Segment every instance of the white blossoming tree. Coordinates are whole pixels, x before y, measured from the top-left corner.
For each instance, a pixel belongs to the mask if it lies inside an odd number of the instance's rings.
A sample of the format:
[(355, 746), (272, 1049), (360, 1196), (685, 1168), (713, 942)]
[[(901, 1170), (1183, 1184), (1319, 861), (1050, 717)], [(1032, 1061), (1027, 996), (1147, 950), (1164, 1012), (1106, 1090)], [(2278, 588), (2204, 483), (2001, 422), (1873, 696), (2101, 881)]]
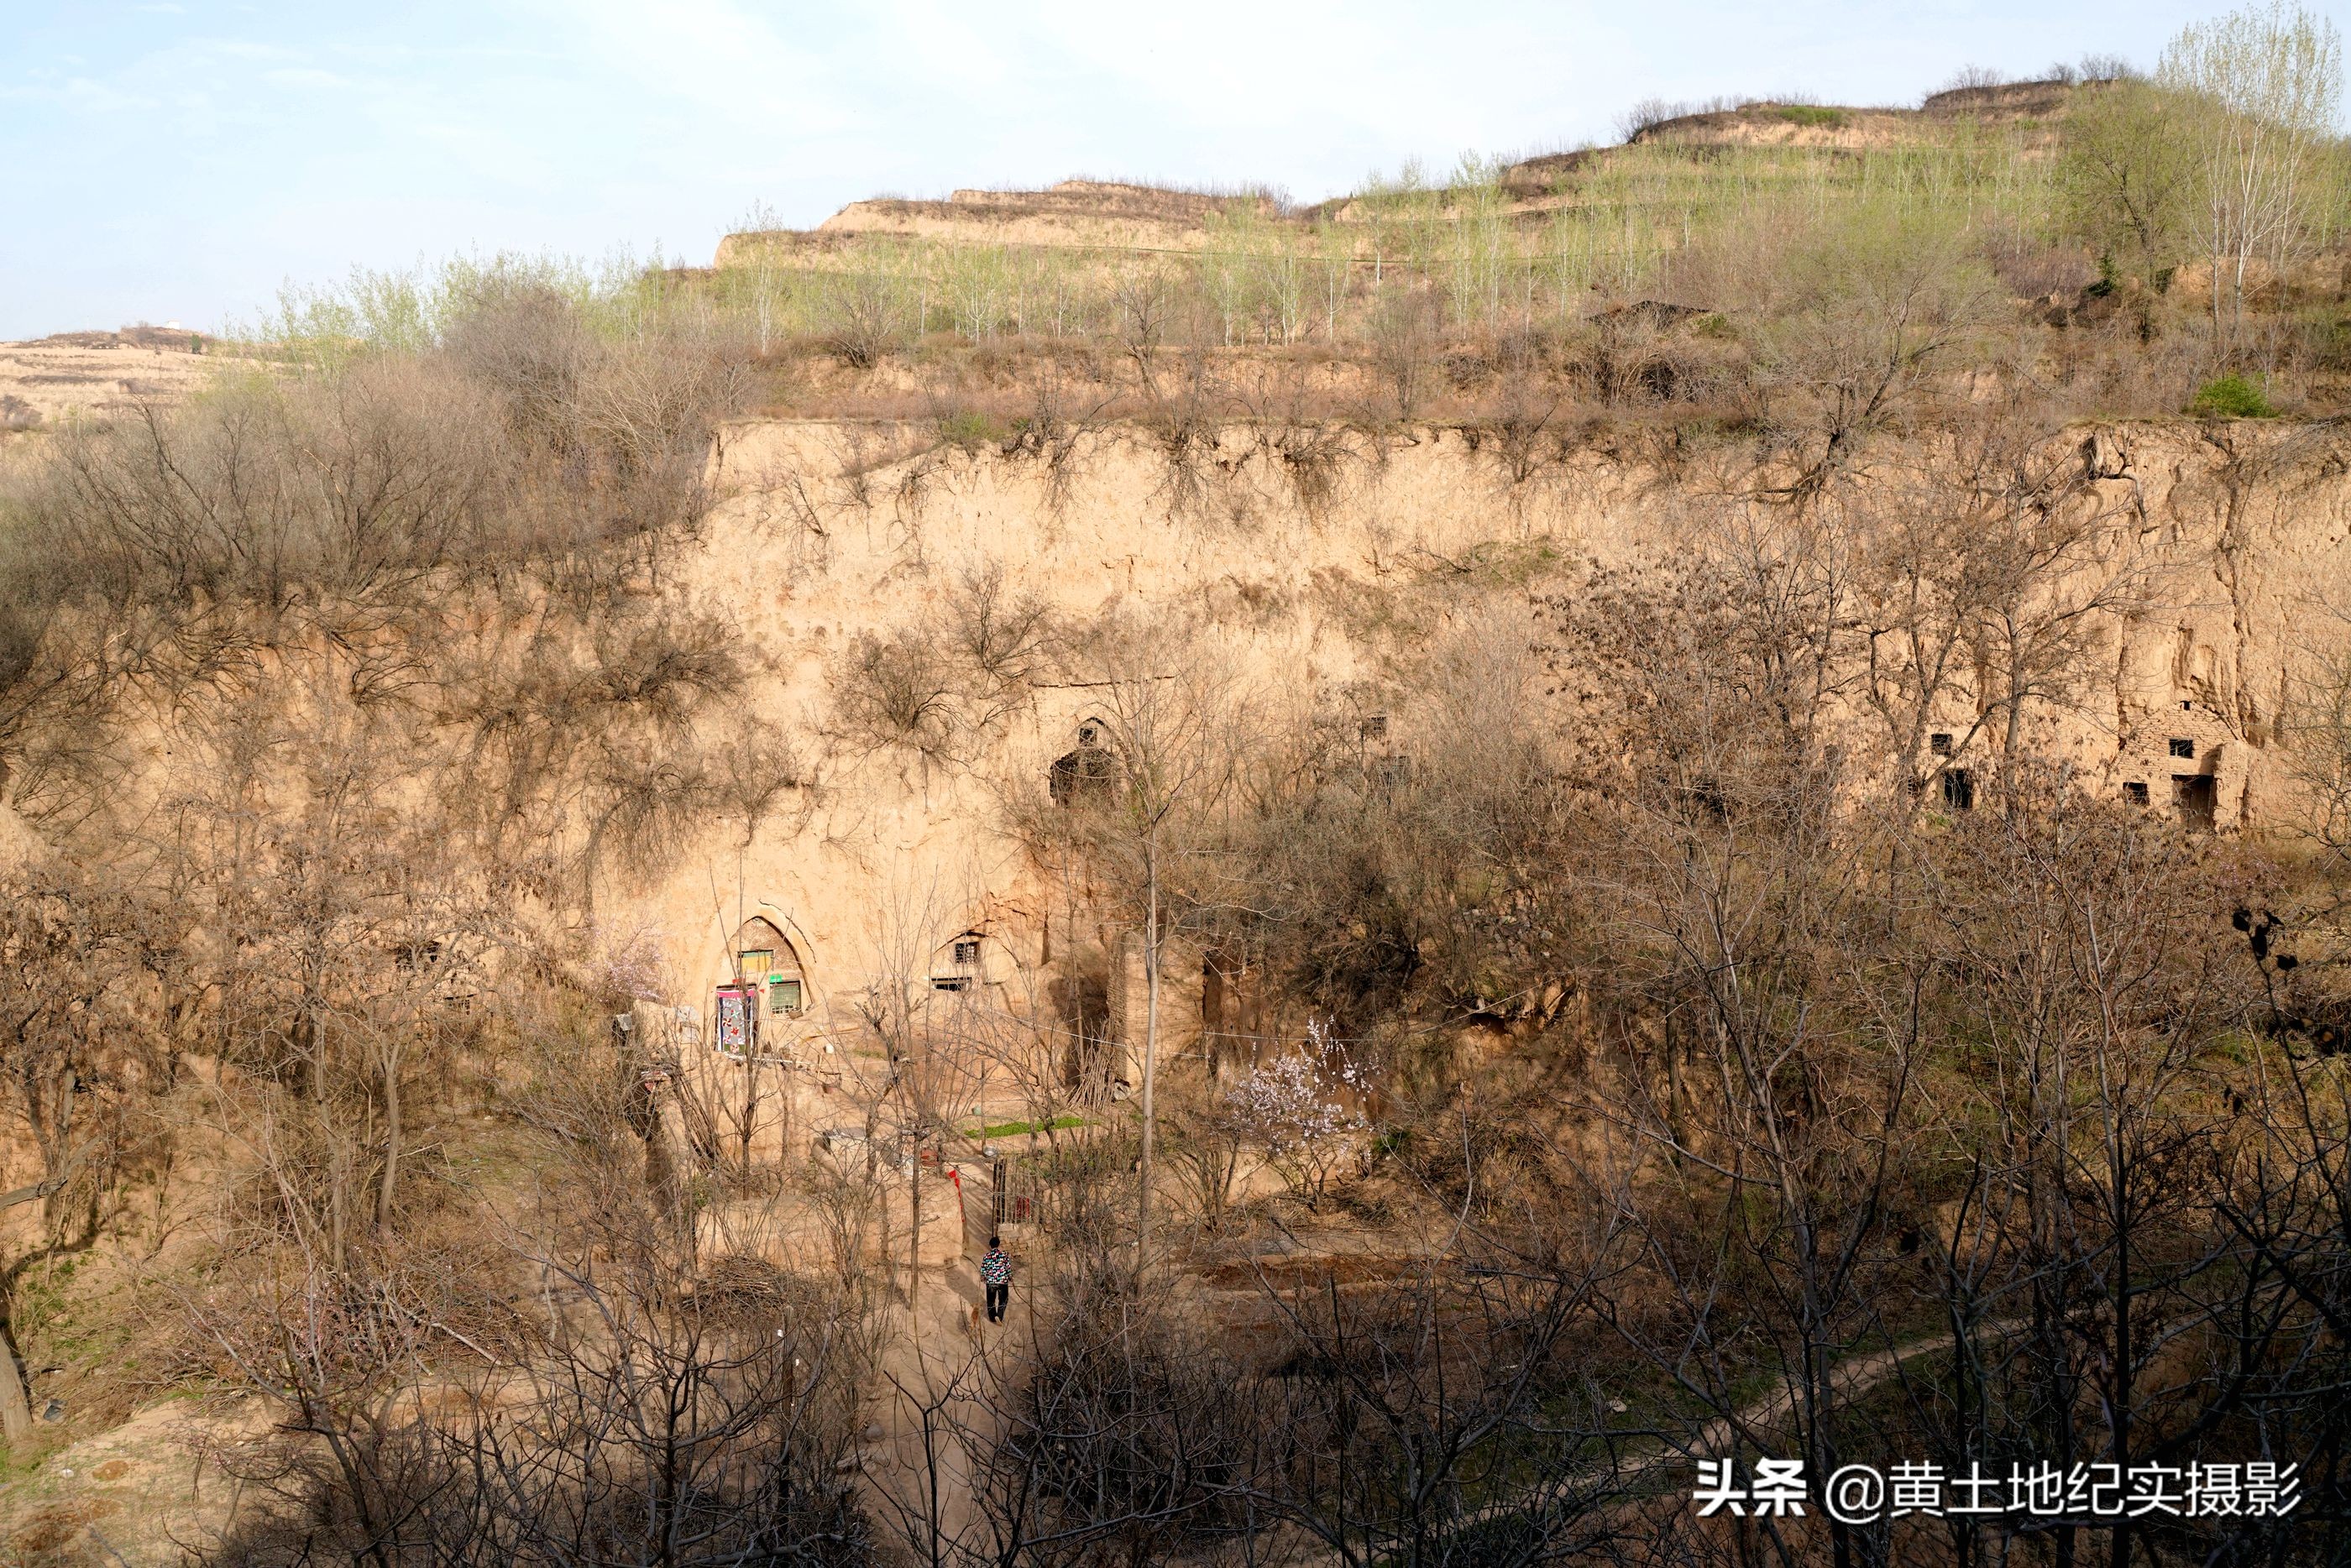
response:
[(1319, 1208), (1335, 1175), (1357, 1156), (1371, 1123), (1343, 1097), (1364, 1089), (1369, 1076), (1320, 1019), (1310, 1021), (1302, 1047), (1259, 1066), (1235, 1083), (1226, 1094), (1228, 1114), (1245, 1137), (1263, 1147), (1268, 1159), (1311, 1209)]

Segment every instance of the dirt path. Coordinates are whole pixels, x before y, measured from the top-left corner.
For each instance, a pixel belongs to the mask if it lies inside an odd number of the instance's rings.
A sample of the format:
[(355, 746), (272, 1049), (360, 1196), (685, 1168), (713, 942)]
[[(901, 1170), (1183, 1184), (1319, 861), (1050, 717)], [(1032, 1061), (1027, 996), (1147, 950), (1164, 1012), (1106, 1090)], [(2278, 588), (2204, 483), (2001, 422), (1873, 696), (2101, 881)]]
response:
[(965, 1442), (967, 1433), (987, 1438), (993, 1430), (983, 1353), (1019, 1355), (1029, 1334), (1025, 1314), (1014, 1314), (999, 1325), (984, 1323), (982, 1288), (973, 1261), (964, 1258), (944, 1271), (927, 1271), (917, 1293), (914, 1333), (901, 1334), (883, 1355), (874, 1417), (883, 1434), (863, 1449), (865, 1480), (876, 1519), (924, 1562), (963, 1562), (960, 1544), (986, 1529), (972, 1496), (972, 1461)]
[[(1621, 1459), (1604, 1467), (1595, 1467), (1574, 1477), (1572, 1484), (1579, 1490), (1612, 1480), (1622, 1486), (1677, 1465), (1719, 1455), (1748, 1432), (1781, 1420), (1795, 1408), (1800, 1392), (1793, 1376), (1783, 1377), (1776, 1388), (1736, 1411), (1706, 1423), (1685, 1445), (1663, 1438), (1655, 1453)], [(1848, 1359), (1832, 1369), (1829, 1379), (1834, 1392), (1848, 1395), (1863, 1392), (1898, 1374), (1908, 1362), (1949, 1353), (1957, 1341), (1953, 1332), (1943, 1332)], [(2013, 1321), (1981, 1324), (1978, 1333), (1999, 1337), (2022, 1326)]]

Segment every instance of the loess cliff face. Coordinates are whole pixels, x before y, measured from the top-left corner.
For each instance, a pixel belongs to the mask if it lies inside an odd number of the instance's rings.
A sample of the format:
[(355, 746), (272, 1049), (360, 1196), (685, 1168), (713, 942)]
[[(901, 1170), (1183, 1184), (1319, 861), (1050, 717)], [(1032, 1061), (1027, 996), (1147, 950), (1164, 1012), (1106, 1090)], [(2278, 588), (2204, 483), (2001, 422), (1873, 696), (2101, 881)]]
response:
[[(826, 757), (820, 786), (766, 821), (717, 827), (645, 885), (610, 890), (607, 909), (659, 943), (675, 1002), (698, 1008), (729, 974), (747, 921), (785, 932), (805, 987), (805, 1005), (769, 1037), (811, 1067), (802, 1113), (824, 1119), (827, 1074), (860, 1027), (855, 1004), (910, 923), (936, 981), (965, 973), (955, 942), (977, 938), (977, 990), (1011, 1013), (1040, 1009), (1081, 947), (1108, 969), (1109, 1034), (1133, 1041), (1116, 925), (1026, 853), (1017, 824), (1048, 805), (1055, 762), (1076, 754), (1102, 695), (1093, 683), (1043, 675), (982, 719), (883, 736), (845, 717), (844, 675), (861, 649), (915, 637), (978, 583), (1039, 601), (1071, 626), (1114, 615), (1185, 630), (1184, 660), (1247, 692), (1265, 729), (1322, 729), (1410, 761), (1426, 727), (1410, 672), (1433, 647), (1468, 633), (1535, 650), (1596, 568), (1656, 577), (1719, 539), (1728, 472), (1687, 452), (1583, 450), (1520, 479), (1489, 444), (1454, 430), (1395, 437), (1230, 426), (1181, 457), (1141, 429), (1097, 429), (1052, 448), (937, 445), (909, 429), (773, 421), (735, 427), (724, 445), (722, 493), (689, 574), (694, 595), (727, 611), (760, 678), (737, 713), (741, 728)], [(2227, 832), (2291, 829), (2300, 810), (2290, 713), (2299, 676), (2341, 644), (2333, 602), (2351, 556), (2351, 483), (2326, 430), (2170, 423), (2096, 426), (2065, 438), (2066, 500), (2089, 537), (2067, 580), (2130, 587), (2099, 603), (2053, 582), (2046, 596), (2093, 607), (2069, 629), (2078, 667), (2024, 709), (2022, 742), (2072, 767), (2092, 793)], [(1933, 809), (1968, 809), (2005, 740), (1986, 713), (1980, 649), (1968, 651), (1922, 722), (1921, 784)], [(1515, 699), (1484, 722), (1543, 738), (1559, 732), (1562, 675), (1534, 650)], [(1851, 674), (1832, 721), (1861, 758), (1887, 751), (1864, 672)], [(1849, 624), (1892, 614), (1857, 589)], [(1196, 964), (1179, 1015), (1201, 1017)], [(1855, 790), (1895, 788), (1878, 767)]]
[[(1113, 671), (1122, 681), (1209, 679), (1241, 721), (1217, 743), (1238, 752), (1331, 737), (1381, 767), (1453, 766), (1426, 673), (1447, 648), (1474, 640), (1515, 660), (1470, 722), (1565, 753), (1578, 690), (1608, 683), (1609, 670), (1577, 668), (1559, 632), (1596, 583), (1663, 585), (1737, 541), (1807, 560), (1834, 597), (1826, 634), (1841, 643), (1825, 722), (1855, 795), (1969, 810), (2011, 745), (2062, 763), (2092, 794), (2223, 833), (2291, 834), (2308, 814), (2291, 719), (2309, 679), (2346, 645), (2339, 587), (2351, 568), (2351, 490), (2337, 433), (2325, 423), (2139, 421), (2074, 427), (2040, 454), (2056, 564), (2023, 586), (2011, 609), (2043, 649), (2011, 736), (1983, 631), (1945, 632), (1938, 676), (1903, 733), (1904, 670), (1967, 583), (1933, 552), (1966, 553), (1968, 521), (1896, 570), (1886, 542), (1938, 500), (1894, 462), (1868, 468), (1797, 545), (1784, 502), (1747, 500), (1776, 479), (1738, 441), (1695, 448), (1667, 430), (1557, 441), (1533, 456), (1488, 430), (1242, 423), (1196, 429), (1117, 422), (960, 442), (923, 423), (760, 419), (728, 426), (712, 464), (713, 505), (655, 591), (751, 674), (716, 720), (721, 771), (742, 771), (726, 810), (680, 823), (671, 848), (595, 888), (591, 933), (569, 956), (643, 971), (626, 987), (702, 1028), (745, 951), (772, 953), (799, 999), (765, 1021), (764, 1044), (799, 1066), (779, 1128), (840, 1119), (872, 1034), (864, 1006), (885, 974), (971, 989), (1005, 1015), (1081, 1023), (1124, 1050), (1139, 1040), (1131, 930), (1114, 898), (1036, 849), (1062, 782), (1116, 722), (1114, 682), (1068, 647), (1105, 624), (1154, 629), (1160, 668)], [(131, 752), (151, 811), (172, 797), (176, 742), (166, 720)], [(1213, 1014), (1196, 958), (1178, 982), (1176, 1050)], [(1002, 649), (974, 651), (973, 605), (1029, 628)], [(42, 840), (16, 813), (0, 810), (0, 852), (27, 861)], [(1583, 760), (1604, 784), (1612, 760)]]

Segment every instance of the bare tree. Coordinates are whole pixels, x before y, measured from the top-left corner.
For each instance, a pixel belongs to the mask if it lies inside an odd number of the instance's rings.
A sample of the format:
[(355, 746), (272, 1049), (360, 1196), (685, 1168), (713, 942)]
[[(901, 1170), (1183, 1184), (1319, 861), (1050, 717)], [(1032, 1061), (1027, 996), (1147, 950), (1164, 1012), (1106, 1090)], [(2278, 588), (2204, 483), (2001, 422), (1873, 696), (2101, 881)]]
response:
[(116, 1179), (136, 1162), (142, 1137), (132, 1096), (167, 1087), (172, 1074), (168, 1060), (147, 1047), (141, 1011), (179, 970), (161, 919), (133, 894), (60, 864), (29, 868), (9, 877), (0, 901), (0, 1093), (16, 1134), (8, 1143), (26, 1157), (0, 1165), (0, 1179), (19, 1179), (0, 1195), (0, 1222), (16, 1231), (26, 1210), (33, 1219), (33, 1235), (14, 1237), (0, 1256), (0, 1439), (19, 1440), (30, 1430), (32, 1417), (16, 1313), (19, 1286), (32, 1266), (89, 1248), (99, 1239), (117, 1198)]
[[(1933, 771), (1966, 755), (1980, 734), (1990, 732), (2003, 768), (2025, 762), (2028, 718), (2036, 706), (2058, 712), (2078, 699), (2098, 639), (2146, 600), (2158, 577), (2155, 566), (2138, 552), (2109, 548), (2120, 519), (2112, 504), (2100, 501), (2074, 444), (2021, 409), (1996, 407), (1959, 421), (1948, 452), (1924, 454), (1881, 476), (1865, 496), (1848, 494), (1849, 607), (1861, 695), (1884, 727), (1896, 798), (1920, 799)], [(1929, 731), (1950, 724), (1938, 757), (1928, 754)]]
[(291, 1206), (294, 1228), (264, 1243), (269, 1266), (236, 1271), (192, 1307), (217, 1374), (271, 1400), (284, 1414), (269, 1443), (223, 1452), (217, 1462), (287, 1507), (255, 1511), (206, 1556), (221, 1563), (298, 1563), (331, 1555), (379, 1565), (496, 1558), (551, 1565), (618, 1551), (633, 1562), (687, 1565), (763, 1559), (831, 1565), (864, 1562), (868, 1531), (841, 1472), (872, 1339), (856, 1306), (744, 1255), (706, 1254), (666, 1219), (615, 1156), (629, 1139), (612, 1117), (584, 1144), (552, 1151), (572, 1179), (538, 1214), (540, 1240), (506, 1234), (496, 1248), (375, 1244), (337, 1267)]
[(1073, 663), (1108, 730), (1103, 739), (1114, 762), (1106, 790), (1090, 795), (1070, 816), (1070, 830), (1102, 867), (1136, 931), (1144, 987), (1144, 1026), (1138, 1090), (1139, 1143), (1134, 1267), (1138, 1276), (1150, 1265), (1165, 967), (1170, 940), (1186, 921), (1186, 861), (1194, 824), (1214, 810), (1229, 780), (1233, 739), (1238, 736), (1236, 693), (1204, 649), (1176, 629), (1116, 619), (1098, 625), (1073, 653)]
[(1147, 265), (1123, 272), (1113, 285), (1111, 295), (1121, 350), (1135, 366), (1145, 397), (1155, 400), (1159, 394), (1155, 376), (1156, 358), (1173, 326), (1178, 306), (1173, 281), (1159, 268)]

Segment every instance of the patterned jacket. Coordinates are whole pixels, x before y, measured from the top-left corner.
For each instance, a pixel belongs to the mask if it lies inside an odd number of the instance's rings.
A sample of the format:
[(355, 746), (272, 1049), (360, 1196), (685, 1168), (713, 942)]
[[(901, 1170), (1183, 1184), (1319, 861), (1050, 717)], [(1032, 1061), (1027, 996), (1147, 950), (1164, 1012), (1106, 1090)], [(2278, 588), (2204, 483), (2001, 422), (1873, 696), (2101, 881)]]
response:
[(1009, 1283), (1009, 1262), (1005, 1252), (998, 1248), (989, 1250), (979, 1262), (979, 1272), (984, 1282), (990, 1285), (1002, 1285)]

